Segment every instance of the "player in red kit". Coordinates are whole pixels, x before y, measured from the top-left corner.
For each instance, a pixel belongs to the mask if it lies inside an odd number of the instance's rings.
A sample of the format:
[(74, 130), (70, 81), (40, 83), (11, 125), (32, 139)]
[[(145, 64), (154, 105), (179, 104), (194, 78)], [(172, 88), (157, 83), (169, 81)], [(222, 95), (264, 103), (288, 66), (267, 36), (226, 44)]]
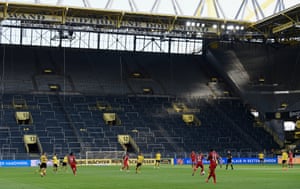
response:
[(76, 165), (77, 162), (76, 161), (75, 155), (73, 155), (72, 151), (69, 155), (68, 159), (68, 163), (69, 163), (75, 177), (76, 175), (77, 168)]
[(123, 168), (122, 166), (121, 171), (125, 169), (126, 169), (128, 173), (129, 169), (129, 156), (127, 152), (123, 157)]
[(210, 162), (209, 167), (210, 172), (207, 179), (206, 180), (207, 183), (211, 177), (213, 177), (213, 181), (215, 185), (216, 183), (216, 177), (215, 170), (217, 166), (217, 161), (219, 157), (219, 156), (216, 152), (215, 150), (211, 149), (207, 160)]
[(289, 158), (288, 159), (288, 166), (289, 168), (293, 168), (293, 153), (290, 149), (288, 155)]
[(196, 164), (193, 170), (192, 176), (194, 176), (195, 173), (200, 166), (201, 170), (200, 175), (204, 175), (204, 168), (203, 161), (204, 157), (202, 153), (203, 152), (199, 152), (199, 153), (196, 157)]
[(192, 168), (194, 168), (196, 164), (196, 154), (193, 150), (190, 155), (192, 166)]

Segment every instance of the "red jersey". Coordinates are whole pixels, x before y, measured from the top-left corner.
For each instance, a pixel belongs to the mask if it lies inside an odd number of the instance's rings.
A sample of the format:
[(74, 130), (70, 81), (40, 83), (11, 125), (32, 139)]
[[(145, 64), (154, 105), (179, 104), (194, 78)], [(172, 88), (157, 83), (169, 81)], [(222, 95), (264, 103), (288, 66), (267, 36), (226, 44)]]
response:
[(69, 161), (70, 166), (71, 165), (75, 165), (76, 163), (75, 156), (74, 155), (70, 155), (68, 159)]
[(129, 156), (127, 155), (126, 154), (123, 158), (123, 161), (124, 165), (128, 165)]
[(293, 152), (289, 152), (289, 154), (288, 155), (290, 160), (293, 159)]
[(210, 161), (210, 165), (215, 165), (213, 166), (217, 165), (217, 161), (219, 157), (217, 153), (215, 151), (211, 151), (208, 156), (208, 160)]
[(197, 157), (196, 161), (197, 159), (197, 164), (201, 163), (202, 165), (202, 161), (204, 158), (203, 154), (198, 154)]
[(124, 161), (128, 161), (129, 157), (128, 155), (125, 155), (123, 158)]
[(196, 162), (196, 154), (197, 153), (193, 152), (190, 154), (191, 160), (192, 162)]

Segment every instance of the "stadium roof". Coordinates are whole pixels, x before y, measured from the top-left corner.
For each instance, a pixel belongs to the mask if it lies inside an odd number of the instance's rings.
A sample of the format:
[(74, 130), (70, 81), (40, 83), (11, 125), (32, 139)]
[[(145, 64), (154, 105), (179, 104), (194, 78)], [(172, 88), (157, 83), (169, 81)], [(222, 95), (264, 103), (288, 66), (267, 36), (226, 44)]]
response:
[[(200, 37), (206, 37), (209, 35), (215, 36), (221, 34), (222, 30), (226, 30), (225, 25), (230, 26), (233, 31), (235, 27), (244, 28), (250, 24), (250, 22), (216, 18), (189, 16), (184, 16), (165, 14), (142, 13), (121, 11), (117, 10), (112, 10), (89, 8), (50, 5), (14, 3), (10, 3), (0, 2), (0, 19), (5, 20), (18, 20), (22, 22), (22, 27), (44, 27), (48, 24), (49, 29), (63, 25), (70, 27), (82, 27), (82, 30), (108, 30), (112, 29), (116, 30), (125, 29), (134, 29), (134, 32), (146, 30), (153, 32), (161, 32), (159, 33), (172, 32), (179, 33), (183, 35), (190, 34), (200, 35)], [(45, 26), (41, 26), (42, 23)]]
[(299, 38), (300, 36), (300, 4), (297, 4), (287, 9), (275, 14), (258, 21), (252, 26), (252, 30), (261, 33), (266, 36), (271, 37), (283, 38), (288, 37)]
[(260, 20), (277, 12), (279, 12), (300, 2), (297, 0), (149, 0), (145, 1), (139, 0), (6, 0), (6, 2), (15, 2), (31, 4), (54, 5), (69, 7), (84, 7), (94, 9), (102, 9), (119, 11), (144, 13), (169, 15), (186, 16), (207, 17), (225, 19), (233, 19), (251, 21)]
[[(39, 24), (50, 24), (50, 29), (59, 25), (65, 25), (74, 27), (83, 25), (85, 30), (114, 29), (134, 29), (134, 32), (144, 30), (148, 30), (161, 33), (170, 32), (182, 33), (195, 36), (204, 37), (217, 37), (223, 35), (231, 34), (246, 35), (252, 37), (260, 36), (264, 38), (285, 37), (283, 38), (299, 37), (299, 21), (300, 3), (289, 8), (255, 22), (251, 21), (243, 21), (239, 18), (246, 13), (245, 11), (248, 7), (248, 1), (243, 0), (236, 14), (234, 19), (222, 18), (224, 16), (223, 9), (218, 0), (203, 0), (199, 2), (194, 15), (187, 15), (175, 14), (169, 14), (149, 12), (135, 12), (133, 7), (137, 7), (137, 5), (132, 5), (135, 1), (131, 0), (131, 10), (108, 10), (106, 7), (111, 8), (108, 3), (113, 4), (114, 0), (108, 0), (104, 8), (92, 8), (89, 1), (75, 1), (85, 3), (84, 6), (72, 6), (62, 5), (64, 1), (56, 1), (56, 5), (52, 5), (46, 1), (36, 1), (30, 3), (0, 2), (0, 19), (5, 20), (22, 20), (25, 28), (29, 22), (36, 24), (29, 27), (35, 27)], [(259, 5), (257, 0), (252, 0), (254, 9), (252, 13), (258, 20), (260, 15), (264, 15), (263, 8), (276, 0), (266, 0), (266, 2)], [(278, 0), (275, 9), (281, 10), (284, 5), (282, 0)], [(209, 12), (215, 12), (211, 15), (219, 15), (216, 17), (206, 16), (202, 16), (205, 10)], [(160, 1), (155, 0), (152, 8), (159, 7)], [(174, 0), (173, 5), (179, 7), (178, 1)], [(213, 1), (215, 4), (209, 6)]]

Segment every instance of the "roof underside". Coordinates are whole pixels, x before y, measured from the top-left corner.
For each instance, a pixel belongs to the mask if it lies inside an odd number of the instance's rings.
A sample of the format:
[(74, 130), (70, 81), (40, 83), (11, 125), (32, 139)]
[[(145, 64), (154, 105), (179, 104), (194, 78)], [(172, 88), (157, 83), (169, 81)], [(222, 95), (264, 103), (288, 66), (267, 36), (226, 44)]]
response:
[(250, 30), (258, 32), (263, 34), (268, 37), (287, 38), (299, 38), (300, 36), (300, 4), (299, 4), (290, 8), (275, 14), (271, 16), (267, 17), (262, 20), (255, 22)]
[(192, 16), (183, 16), (168, 14), (160, 14), (148, 13), (132, 12), (112, 10), (63, 6), (36, 4), (10, 3), (4, 2), (0, 2), (0, 19), (5, 20), (20, 20), (24, 23), (39, 24), (48, 24), (57, 27), (58, 25), (87, 27), (90, 29), (123, 29), (148, 30), (166, 33), (172, 32), (179, 33), (185, 33), (200, 34), (199, 37), (218, 37), (225, 34), (231, 34), (261, 36), (268, 38), (278, 37), (282, 38), (300, 37), (300, 25), (299, 21), (300, 11), (300, 4), (296, 5), (256, 22), (204, 17)]

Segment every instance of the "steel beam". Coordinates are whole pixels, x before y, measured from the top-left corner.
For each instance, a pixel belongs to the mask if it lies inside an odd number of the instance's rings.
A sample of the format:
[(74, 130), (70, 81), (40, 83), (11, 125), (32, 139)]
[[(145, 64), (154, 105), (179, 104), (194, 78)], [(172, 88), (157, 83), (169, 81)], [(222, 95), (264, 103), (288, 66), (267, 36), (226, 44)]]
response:
[(282, 0), (277, 0), (277, 2), (274, 9), (274, 13), (273, 11), (274, 14), (281, 11), (285, 9), (284, 1)]
[(113, 0), (108, 0), (105, 6), (105, 9), (111, 9), (112, 3), (113, 5)]
[(90, 2), (88, 1), (90, 0), (82, 0), (85, 7), (86, 7), (90, 8), (91, 6)]
[(160, 0), (155, 0), (155, 1), (152, 7), (150, 12), (153, 13), (157, 12), (158, 6), (159, 8)]
[(204, 16), (215, 18), (222, 18), (222, 19), (226, 17), (224, 13), (223, 9), (220, 4), (218, 0), (200, 0), (196, 9), (194, 13), (194, 16), (200, 17), (203, 16), (204, 9), (206, 8), (207, 10), (207, 15)]
[(134, 0), (128, 0), (128, 2), (130, 6), (132, 12), (138, 12), (139, 11), (137, 6)]

